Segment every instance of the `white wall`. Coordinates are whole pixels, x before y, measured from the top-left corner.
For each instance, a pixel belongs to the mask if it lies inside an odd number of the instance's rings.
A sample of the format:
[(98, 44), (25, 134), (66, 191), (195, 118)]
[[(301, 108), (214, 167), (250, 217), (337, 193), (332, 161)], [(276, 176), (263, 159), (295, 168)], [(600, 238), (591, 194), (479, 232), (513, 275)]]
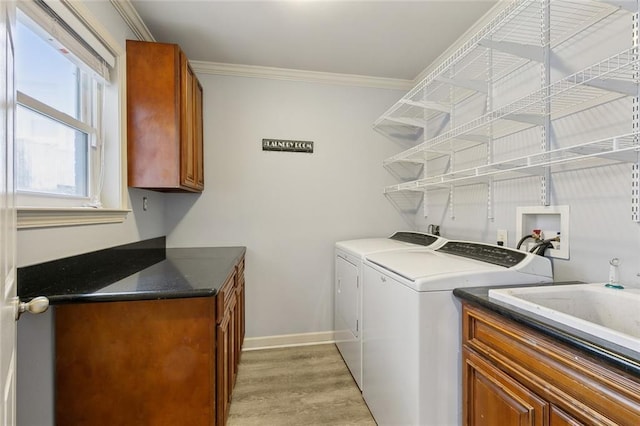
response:
[[(372, 130), (373, 120), (403, 94), (398, 91), (201, 74), (199, 78), (204, 88), (205, 190), (201, 195), (173, 195), (167, 200), (165, 220), (169, 247), (243, 245), (247, 247), (246, 277), (247, 287), (247, 337), (257, 337), (333, 330), (333, 245), (338, 240), (385, 235), (407, 225), (382, 193), (383, 186), (394, 181), (382, 166), (382, 160), (396, 151), (397, 147)], [(261, 138), (308, 140), (315, 142), (314, 154), (262, 152)]]
[[(82, 226), (60, 227), (29, 229), (22, 229), (18, 231), (17, 245), (18, 265), (21, 267), (111, 247), (164, 235), (164, 211), (165, 195), (160, 193), (130, 188), (128, 192), (129, 207), (131, 211), (123, 223)], [(148, 198), (149, 209), (143, 212), (141, 204), (143, 196)]]

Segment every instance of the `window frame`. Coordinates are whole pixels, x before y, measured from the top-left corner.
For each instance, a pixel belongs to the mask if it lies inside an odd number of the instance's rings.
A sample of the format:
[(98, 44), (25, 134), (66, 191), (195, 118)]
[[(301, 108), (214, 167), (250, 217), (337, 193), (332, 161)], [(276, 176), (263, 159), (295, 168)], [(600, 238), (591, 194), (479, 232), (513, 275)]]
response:
[[(47, 196), (39, 197), (42, 205), (17, 206), (18, 229), (112, 223), (124, 222), (129, 212), (126, 179), (126, 68), (124, 47), (114, 39), (101, 23), (82, 3), (68, 0), (44, 0), (47, 4), (51, 3), (57, 10), (61, 7), (83, 24), (83, 34), (88, 31), (112, 53), (114, 58), (111, 83), (103, 85), (103, 96), (109, 96), (109, 111), (104, 111), (111, 118), (103, 124), (116, 129), (110, 133), (110, 139), (105, 158), (104, 185), (107, 191), (102, 193), (102, 205), (87, 207), (46, 205)], [(65, 196), (54, 197), (60, 199)], [(20, 97), (24, 100), (23, 93)]]

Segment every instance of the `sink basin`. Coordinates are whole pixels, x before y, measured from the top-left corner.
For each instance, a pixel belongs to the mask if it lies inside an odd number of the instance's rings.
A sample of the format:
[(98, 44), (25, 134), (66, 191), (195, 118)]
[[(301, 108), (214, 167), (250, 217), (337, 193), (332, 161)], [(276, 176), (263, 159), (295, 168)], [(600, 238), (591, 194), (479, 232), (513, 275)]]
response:
[(601, 284), (584, 284), (528, 287), (489, 290), (489, 297), (573, 328), (640, 353), (640, 289), (633, 288), (617, 289), (608, 288)]

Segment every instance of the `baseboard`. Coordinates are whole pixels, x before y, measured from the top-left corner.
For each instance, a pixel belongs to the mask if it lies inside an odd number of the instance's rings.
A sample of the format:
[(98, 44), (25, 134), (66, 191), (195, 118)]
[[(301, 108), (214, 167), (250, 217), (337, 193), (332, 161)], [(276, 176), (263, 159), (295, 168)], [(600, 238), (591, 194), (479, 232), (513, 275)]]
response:
[(260, 337), (244, 338), (243, 349), (245, 351), (283, 347), (301, 346), (323, 344), (335, 343), (334, 331), (327, 331), (325, 332), (319, 332), (281, 335)]

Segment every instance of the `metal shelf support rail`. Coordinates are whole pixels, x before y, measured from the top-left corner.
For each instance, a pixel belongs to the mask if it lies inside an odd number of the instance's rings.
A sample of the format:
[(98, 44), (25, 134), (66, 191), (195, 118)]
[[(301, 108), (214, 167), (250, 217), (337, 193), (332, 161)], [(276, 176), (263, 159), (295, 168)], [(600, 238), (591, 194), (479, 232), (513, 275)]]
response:
[[(636, 223), (640, 222), (640, 159), (636, 153), (635, 163), (632, 164), (631, 177), (631, 218)], [(632, 54), (635, 60), (635, 64), (633, 68), (633, 75), (637, 82), (640, 80), (640, 66), (637, 61), (640, 57), (640, 3), (636, 2), (636, 8), (632, 15)], [(636, 133), (635, 144), (640, 146), (640, 142), (637, 134), (640, 130), (640, 85), (636, 85), (634, 97), (632, 99), (632, 131)]]
[[(552, 109), (551, 100), (551, 79), (550, 74), (551, 70), (550, 61), (551, 50), (550, 41), (551, 34), (550, 5), (550, 0), (543, 0), (544, 4), (541, 11), (541, 37), (542, 53), (541, 76), (541, 85), (543, 89), (544, 102), (542, 104), (543, 123), (540, 129), (541, 133), (541, 152), (545, 153), (549, 152), (550, 147), (551, 125), (551, 113)], [(550, 201), (549, 197), (550, 191), (549, 185), (551, 184), (550, 168), (546, 167), (540, 179), (540, 204), (544, 206), (550, 206)]]
[[(494, 108), (493, 104), (494, 90), (493, 55), (493, 49), (488, 49), (486, 54), (487, 58), (487, 72), (488, 92), (489, 96), (486, 97), (486, 111), (492, 111)], [(494, 219), (494, 183), (492, 177), (487, 184), (487, 216), (488, 220), (493, 221)], [(491, 124), (487, 128), (487, 135), (489, 140), (487, 144), (487, 148), (486, 163), (488, 164), (494, 162), (494, 152), (493, 127)]]

